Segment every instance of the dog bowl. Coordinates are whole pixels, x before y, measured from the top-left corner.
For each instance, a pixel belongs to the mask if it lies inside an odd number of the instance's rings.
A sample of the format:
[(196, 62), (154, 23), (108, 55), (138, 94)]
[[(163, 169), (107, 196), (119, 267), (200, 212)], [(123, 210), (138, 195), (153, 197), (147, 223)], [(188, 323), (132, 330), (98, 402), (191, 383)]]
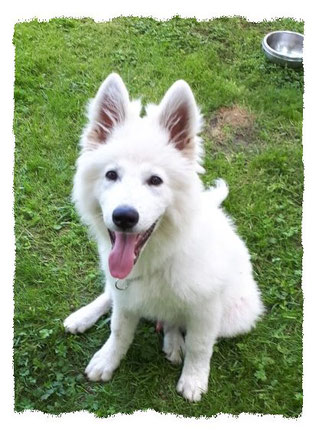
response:
[(300, 67), (302, 65), (303, 55), (303, 46), (304, 36), (299, 33), (288, 31), (276, 31), (269, 33), (263, 38), (262, 43), (262, 47), (264, 52), (268, 59), (276, 63), (289, 66), (289, 67), (296, 68)]

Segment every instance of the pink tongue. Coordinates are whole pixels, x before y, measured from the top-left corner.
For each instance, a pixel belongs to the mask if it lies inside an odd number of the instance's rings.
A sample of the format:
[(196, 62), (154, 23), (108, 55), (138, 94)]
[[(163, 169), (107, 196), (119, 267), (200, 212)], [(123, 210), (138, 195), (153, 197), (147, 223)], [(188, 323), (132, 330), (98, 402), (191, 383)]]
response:
[(134, 263), (134, 256), (137, 234), (130, 234), (119, 232), (115, 232), (115, 242), (109, 257), (109, 266), (111, 275), (116, 278), (123, 279), (129, 274), (133, 267)]

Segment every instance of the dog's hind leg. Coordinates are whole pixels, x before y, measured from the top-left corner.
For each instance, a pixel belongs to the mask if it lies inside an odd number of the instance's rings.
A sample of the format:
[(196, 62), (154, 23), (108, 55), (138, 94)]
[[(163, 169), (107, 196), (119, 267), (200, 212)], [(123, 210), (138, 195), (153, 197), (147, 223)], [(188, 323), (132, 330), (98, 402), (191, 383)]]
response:
[(224, 292), (222, 300), (223, 304), (223, 313), (221, 321), (221, 325), (219, 333), (219, 337), (231, 337), (249, 332), (264, 313), (264, 308), (257, 285), (252, 278), (251, 278), (239, 283), (232, 285)]
[(166, 355), (166, 358), (173, 364), (181, 364), (184, 355), (185, 349), (185, 344), (183, 336), (179, 328), (175, 326), (167, 325), (169, 324), (164, 324), (163, 329), (164, 329), (164, 333), (163, 350)]
[(93, 326), (100, 317), (110, 310), (112, 302), (109, 290), (105, 289), (104, 293), (102, 294), (92, 302), (86, 306), (81, 308), (70, 315), (65, 319), (64, 324), (66, 331), (74, 334), (83, 332)]

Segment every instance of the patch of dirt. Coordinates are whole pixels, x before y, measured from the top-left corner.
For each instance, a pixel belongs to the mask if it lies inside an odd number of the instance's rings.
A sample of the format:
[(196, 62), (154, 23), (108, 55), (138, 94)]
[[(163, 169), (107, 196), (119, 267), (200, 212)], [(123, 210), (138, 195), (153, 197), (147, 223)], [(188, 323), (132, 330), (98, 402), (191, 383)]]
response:
[(245, 109), (239, 106), (234, 106), (232, 107), (226, 107), (220, 108), (206, 124), (205, 134), (211, 139), (213, 144), (216, 149), (221, 149), (224, 151), (235, 151), (240, 148), (246, 148), (250, 146), (254, 138), (254, 127), (255, 117)]

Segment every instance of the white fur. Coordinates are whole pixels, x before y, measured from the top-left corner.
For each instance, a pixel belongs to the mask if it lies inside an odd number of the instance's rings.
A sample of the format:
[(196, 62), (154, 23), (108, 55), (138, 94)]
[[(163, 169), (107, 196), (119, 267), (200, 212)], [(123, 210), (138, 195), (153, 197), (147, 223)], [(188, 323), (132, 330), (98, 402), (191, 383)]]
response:
[[(190, 401), (198, 401), (207, 388), (213, 345), (218, 337), (229, 337), (250, 331), (264, 310), (257, 285), (254, 280), (248, 250), (220, 206), (229, 192), (224, 180), (217, 181), (215, 187), (205, 190), (198, 176), (201, 169), (202, 148), (201, 139), (197, 137), (201, 127), (202, 119), (189, 86), (183, 81), (176, 82), (169, 90), (159, 106), (149, 105), (146, 117), (139, 117), (140, 103), (130, 103), (125, 85), (117, 74), (111, 74), (102, 85), (95, 99), (90, 103), (88, 124), (81, 140), (82, 152), (77, 162), (77, 169), (74, 181), (73, 199), (83, 220), (91, 229), (98, 243), (101, 264), (107, 278), (105, 294), (67, 318), (64, 324), (69, 333), (83, 332), (112, 306), (111, 335), (100, 351), (95, 354), (85, 371), (90, 380), (109, 380), (131, 344), (138, 320), (142, 317), (163, 323), (165, 335), (163, 349), (172, 363), (179, 363), (184, 353), (184, 365), (176, 390)], [(115, 280), (109, 272), (108, 259), (111, 245), (107, 228), (116, 230), (111, 216), (115, 207), (126, 203), (138, 210), (139, 219), (134, 232), (144, 232), (157, 220), (156, 228), (146, 244), (128, 278), (129, 286), (124, 292), (115, 289)], [(100, 141), (90, 142), (101, 109), (107, 111), (109, 106), (117, 120), (112, 123), (109, 115), (105, 140), (99, 130)], [(116, 182), (107, 181), (104, 174), (109, 170), (116, 170), (121, 178)], [(160, 186), (149, 186), (147, 180), (152, 175), (158, 175), (164, 181)], [(183, 138), (178, 132), (172, 136), (173, 126), (183, 125)], [(181, 331), (185, 331), (184, 339)]]

